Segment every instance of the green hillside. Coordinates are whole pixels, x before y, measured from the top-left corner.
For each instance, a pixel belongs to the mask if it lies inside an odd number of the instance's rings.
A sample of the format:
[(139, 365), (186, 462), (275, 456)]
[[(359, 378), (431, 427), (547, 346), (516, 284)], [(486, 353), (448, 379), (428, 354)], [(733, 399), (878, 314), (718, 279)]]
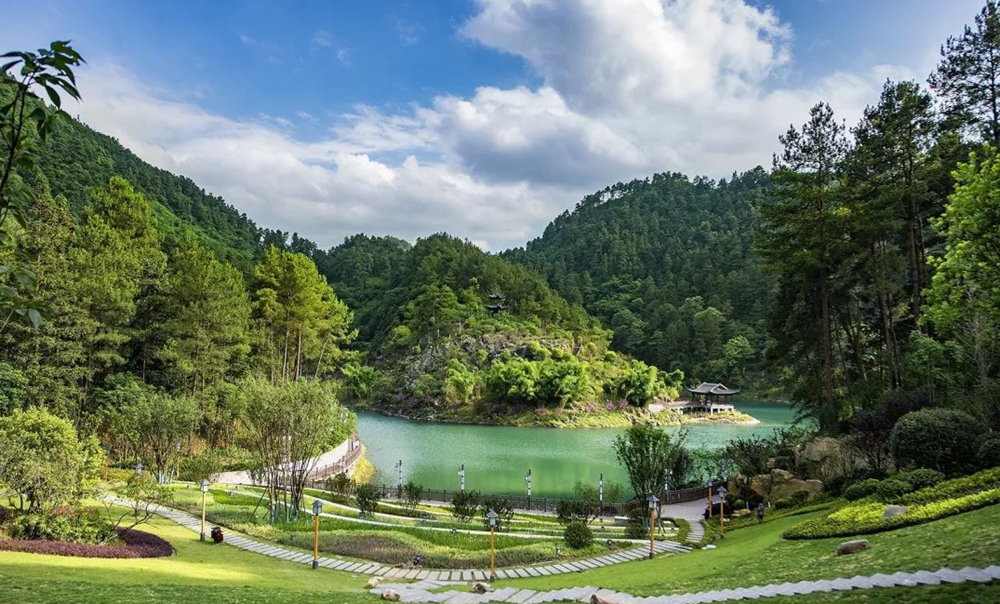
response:
[(753, 248), (754, 230), (760, 219), (755, 208), (769, 183), (768, 174), (760, 167), (728, 180), (691, 179), (679, 174), (657, 174), (650, 178), (614, 185), (584, 198), (572, 212), (564, 212), (548, 225), (542, 236), (517, 249), (506, 252), (504, 257), (543, 273), (552, 287), (570, 301), (580, 303), (614, 332), (612, 347), (667, 370), (680, 369), (692, 380), (721, 381), (746, 387), (745, 372), (757, 367), (767, 342), (763, 322), (772, 294), (772, 280), (762, 272)]

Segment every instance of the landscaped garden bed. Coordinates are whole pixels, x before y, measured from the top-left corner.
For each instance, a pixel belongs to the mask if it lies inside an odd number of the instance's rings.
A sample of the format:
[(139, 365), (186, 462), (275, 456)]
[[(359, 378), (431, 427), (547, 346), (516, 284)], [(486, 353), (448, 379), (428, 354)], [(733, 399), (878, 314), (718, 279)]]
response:
[[(872, 494), (844, 507), (838, 509), (823, 517), (813, 519), (792, 528), (784, 533), (786, 539), (810, 539), (848, 536), (875, 533), (923, 523), (1000, 503), (1000, 468), (993, 468), (973, 475), (954, 479), (908, 493), (900, 493), (892, 498), (885, 495), (890, 490), (878, 487), (894, 481), (905, 485), (905, 481), (890, 478), (877, 485), (872, 485)], [(894, 515), (885, 514), (889, 505), (906, 506)]]
[(87, 544), (57, 541), (39, 540), (0, 539), (0, 551), (8, 551), (92, 558), (152, 558), (170, 556), (174, 551), (170, 543), (157, 535), (134, 529), (116, 529), (117, 539), (110, 544)]

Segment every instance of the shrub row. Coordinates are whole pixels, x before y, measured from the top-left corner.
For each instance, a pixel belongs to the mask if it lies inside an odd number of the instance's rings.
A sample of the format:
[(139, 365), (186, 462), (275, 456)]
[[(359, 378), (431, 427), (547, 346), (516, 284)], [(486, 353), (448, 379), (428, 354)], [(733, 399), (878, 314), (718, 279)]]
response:
[(904, 496), (900, 499), (900, 503), (907, 505), (917, 505), (974, 493), (985, 490), (1000, 487), (1000, 466), (967, 476), (946, 481)]
[(1000, 487), (956, 498), (934, 501), (910, 507), (907, 513), (889, 518), (882, 517), (885, 508), (884, 504), (875, 502), (861, 503), (843, 508), (826, 517), (805, 522), (785, 532), (784, 537), (788, 539), (811, 539), (869, 534), (928, 522), (953, 515), (1000, 503)]
[(165, 557), (173, 554), (173, 549), (169, 542), (155, 535), (134, 529), (130, 530), (118, 529), (118, 536), (123, 544), (117, 545), (98, 545), (38, 540), (0, 540), (0, 551), (11, 551), (63, 556), (69, 556), (95, 558), (142, 558)]

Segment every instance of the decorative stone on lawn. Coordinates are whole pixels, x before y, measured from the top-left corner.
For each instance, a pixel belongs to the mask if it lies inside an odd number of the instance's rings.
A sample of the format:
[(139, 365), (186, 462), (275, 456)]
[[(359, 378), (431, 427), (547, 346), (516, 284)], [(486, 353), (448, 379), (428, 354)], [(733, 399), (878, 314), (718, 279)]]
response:
[(867, 540), (853, 540), (842, 543), (838, 546), (837, 553), (839, 555), (847, 555), (856, 553), (867, 549), (871, 546)]
[(907, 506), (901, 505), (888, 505), (883, 515), (883, 519), (891, 518), (897, 516), (906, 514), (908, 510)]
[(399, 601), (400, 597), (399, 593), (393, 590), (388, 589), (381, 592), (381, 599), (389, 601)]
[(369, 579), (366, 585), (366, 587), (370, 589), (378, 586), (383, 578), (377, 576)]
[(477, 581), (472, 585), (471, 590), (473, 593), (484, 594), (493, 591), (493, 587), (487, 583), (481, 581)]

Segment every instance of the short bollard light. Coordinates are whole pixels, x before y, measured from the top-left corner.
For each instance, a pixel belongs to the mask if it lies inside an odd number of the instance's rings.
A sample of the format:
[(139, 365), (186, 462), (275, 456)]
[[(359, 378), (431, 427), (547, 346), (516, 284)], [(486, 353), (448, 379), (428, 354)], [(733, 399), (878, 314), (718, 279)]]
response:
[(490, 531), (490, 580), (491, 582), (496, 580), (495, 567), (495, 530), (497, 526), (499, 516), (494, 510), (490, 509), (486, 516), (487, 518)]
[(204, 542), (206, 539), (205, 525), (206, 499), (210, 484), (207, 479), (203, 479), (200, 483), (201, 497), (201, 520), (200, 541)]
[(720, 529), (720, 537), (724, 539), (724, 515), (725, 497), (728, 491), (725, 486), (720, 486), (717, 491), (718, 497), (719, 495), (720, 504), (719, 525)]
[(649, 553), (649, 559), (653, 559), (654, 555), (654, 533), (655, 517), (654, 517), (659, 500), (655, 495), (650, 495), (647, 497), (650, 519), (650, 533), (649, 538), (650, 542)]
[(319, 553), (318, 549), (319, 545), (319, 521), (322, 510), (322, 502), (318, 499), (313, 499), (314, 532), (314, 541), (312, 567), (313, 569), (317, 569), (319, 565)]

